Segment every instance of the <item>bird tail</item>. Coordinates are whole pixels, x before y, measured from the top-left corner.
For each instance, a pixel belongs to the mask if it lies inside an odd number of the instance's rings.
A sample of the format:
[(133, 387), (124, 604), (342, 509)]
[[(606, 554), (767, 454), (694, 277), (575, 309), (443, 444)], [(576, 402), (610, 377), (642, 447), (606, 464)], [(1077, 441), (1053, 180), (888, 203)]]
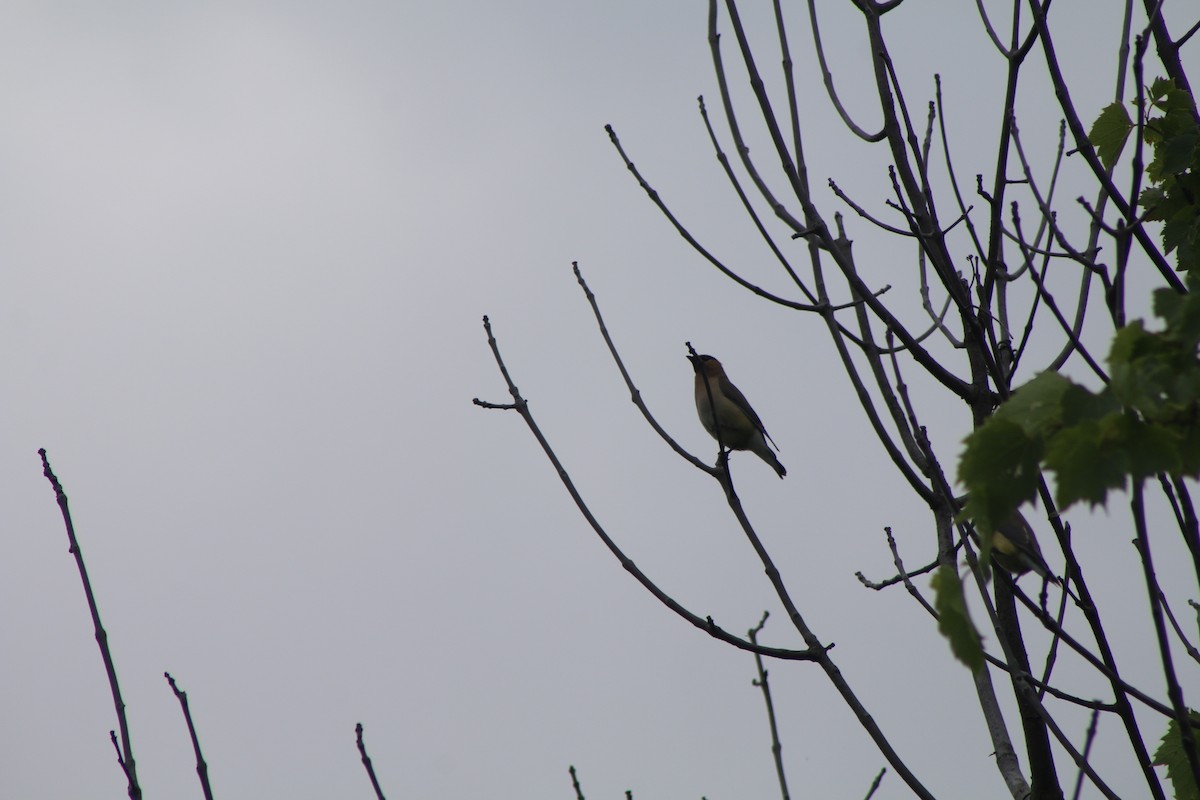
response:
[(1057, 585), (1061, 584), (1060, 579), (1052, 573), (1039, 554), (1033, 554), (1023, 553), (1026, 563), (1030, 570), (1049, 583)]
[(787, 474), (786, 469), (763, 439), (759, 438), (752, 448), (752, 451), (773, 468), (781, 479)]
[(781, 479), (785, 477), (787, 473), (786, 469), (774, 454), (772, 453), (769, 461), (768, 462), (776, 472)]

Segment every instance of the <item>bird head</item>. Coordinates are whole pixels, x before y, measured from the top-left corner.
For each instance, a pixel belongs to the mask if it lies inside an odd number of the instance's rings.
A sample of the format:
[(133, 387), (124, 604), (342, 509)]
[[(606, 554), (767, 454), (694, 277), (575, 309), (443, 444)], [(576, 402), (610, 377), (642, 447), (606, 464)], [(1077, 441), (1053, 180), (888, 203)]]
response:
[(707, 355), (690, 355), (686, 357), (692, 364), (694, 369), (697, 374), (706, 374), (710, 376), (717, 376), (723, 373), (723, 369), (721, 363), (714, 357)]

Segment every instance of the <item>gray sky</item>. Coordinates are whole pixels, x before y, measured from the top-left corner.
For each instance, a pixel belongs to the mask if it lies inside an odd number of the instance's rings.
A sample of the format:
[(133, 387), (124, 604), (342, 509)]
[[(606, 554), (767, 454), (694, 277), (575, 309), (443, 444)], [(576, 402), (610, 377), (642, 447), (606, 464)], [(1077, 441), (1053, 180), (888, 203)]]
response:
[[(891, 574), (882, 528), (891, 524), (914, 565), (933, 556), (927, 518), (870, 433), (818, 319), (767, 306), (733, 287), (693, 253), (655, 211), (610, 148), (602, 125), (613, 122), (634, 160), (693, 231), (747, 277), (784, 292), (788, 286), (728, 191), (695, 110), (698, 93), (717, 105), (702, 8), (693, 3), (461, 3), (8, 3), (0, 31), (0, 353), (7, 378), (0, 435), (0, 499), (6, 554), (0, 561), (0, 632), (7, 655), (0, 699), (0, 792), (9, 797), (122, 797), (125, 786), (106, 735), (116, 722), (75, 568), (35, 450), (45, 446), (66, 489), (125, 692), (139, 773), (148, 799), (198, 797), (189, 742), (164, 669), (187, 691), (218, 797), (370, 797), (353, 739), (359, 721), (388, 797), (572, 796), (566, 766), (576, 764), (588, 797), (771, 797), (776, 790), (753, 660), (688, 627), (636, 585), (587, 528), (517, 415), (473, 408), (471, 397), (507, 402), (479, 322), (488, 313), (515, 379), (592, 509), (640, 567), (687, 607), (741, 632), (772, 610), (764, 642), (799, 647), (716, 485), (665, 448), (633, 410), (569, 268), (578, 259), (648, 405), (682, 445), (710, 461), (717, 448), (696, 422), (683, 341), (722, 358), (781, 446), (787, 481), (747, 454), (733, 457), (742, 497), (808, 618), (882, 727), (933, 791), (947, 797), (1003, 797), (969, 681), (925, 615), (906, 595), (865, 592), (852, 573)], [(1001, 67), (966, 3), (894, 13), (886, 22), (914, 109), (922, 109), (941, 71), (962, 175), (989, 172)], [(812, 797), (859, 797), (884, 763), (816, 667), (770, 664), (791, 781)], [(848, 139), (821, 91), (805, 18), (792, 20), (813, 182), (828, 213), (838, 207), (822, 186), (827, 175), (876, 211), (888, 196), (885, 154)], [(1106, 606), (1129, 678), (1159, 692), (1140, 586), (1120, 577), (1133, 555), (1118, 503), (1112, 518), (1073, 517)], [(1110, 100), (1115, 22), (1065, 0), (1055, 13), (1087, 10), (1094, 26), (1059, 43), (1086, 117)], [(862, 125), (875, 126), (853, 11), (823, 8), (835, 70)], [(911, 280), (913, 258), (849, 213), (856, 254), (875, 286)], [(1056, 144), (1058, 114), (1036, 90), (1022, 106), (1022, 130), (1043, 169)], [(944, 404), (911, 372), (945, 457), (970, 427), (962, 408)], [(742, 10), (764, 48), (772, 46), (769, 13)], [(1140, 794), (1137, 776), (1116, 771), (1112, 785)], [(1110, 748), (1119, 731), (1106, 720), (1097, 746)], [(893, 775), (878, 797), (907, 796)], [(912, 291), (894, 301), (920, 320)], [(1063, 713), (1078, 741), (1087, 718)], [(963, 725), (933, 709), (965, 707)], [(759, 132), (751, 150), (772, 165)], [(1078, 692), (1105, 694), (1094, 678)]]

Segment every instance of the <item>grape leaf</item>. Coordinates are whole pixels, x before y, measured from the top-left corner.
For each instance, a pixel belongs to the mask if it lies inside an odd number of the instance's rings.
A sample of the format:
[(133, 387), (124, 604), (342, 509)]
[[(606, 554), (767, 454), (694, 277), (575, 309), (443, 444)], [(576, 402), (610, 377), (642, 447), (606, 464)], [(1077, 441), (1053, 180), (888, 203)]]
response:
[(944, 565), (939, 567), (931, 580), (931, 586), (935, 592), (934, 605), (939, 615), (938, 629), (949, 641), (952, 653), (974, 673), (983, 668), (984, 662), (981, 636), (970, 618), (963, 593), (961, 581), (956, 571)]

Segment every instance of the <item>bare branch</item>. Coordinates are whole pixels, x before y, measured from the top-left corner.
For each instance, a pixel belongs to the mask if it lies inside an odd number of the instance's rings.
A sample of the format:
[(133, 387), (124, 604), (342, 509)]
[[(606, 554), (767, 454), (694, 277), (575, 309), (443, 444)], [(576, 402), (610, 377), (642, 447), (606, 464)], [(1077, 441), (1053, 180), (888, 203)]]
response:
[(864, 798), (864, 800), (870, 800), (881, 785), (881, 781), (886, 773), (886, 767), (880, 769), (880, 772), (875, 777), (870, 785), (867, 793)]
[[(702, 618), (689, 611), (663, 591), (634, 564), (608, 535), (588, 507), (535, 421), (527, 403), (512, 380), (500, 354), (497, 341), (492, 333), (490, 321), (485, 315), (483, 322), (488, 342), (500, 371), (514, 400), (511, 409), (518, 412), (539, 444), (584, 518), (626, 571), (663, 604), (697, 628), (711, 636), (741, 649), (785, 660), (816, 661), (816, 655), (810, 651), (801, 651), (759, 646), (728, 633), (715, 624), (712, 617)], [(485, 408), (489, 406), (475, 398), (475, 404)]]
[(356, 744), (360, 754), (361, 760), (367, 773), (378, 800), (386, 800), (382, 791), (373, 767), (372, 762), (367, 752), (363, 736), (363, 724), (357, 723), (355, 728), (356, 734)]
[[(782, 755), (782, 747), (779, 736), (775, 712), (768, 680), (768, 673), (764, 666), (761, 656), (757, 652), (754, 656), (758, 678), (751, 683), (761, 689), (766, 707), (772, 744), (771, 749), (781, 793), (782, 800), (789, 800), (789, 795)], [(757, 635), (763, 628), (770, 612), (764, 611), (762, 618), (757, 625), (748, 631), (748, 639), (757, 645)]]
[(631, 400), (657, 434), (679, 455), (699, 469), (711, 475), (715, 474), (714, 470), (682, 448), (659, 424), (644, 403), (640, 393), (629, 374), (609, 333), (600, 311), (597, 300), (584, 279), (576, 261), (572, 263), (573, 272), (591, 307), (602, 337), (631, 395)]
[(572, 764), (569, 768), (569, 772), (576, 795), (576, 800), (585, 800), (577, 775), (575, 767)]
[[(1076, 152), (1081, 154), (1113, 203), (1125, 218), (1131, 218), (1131, 206), (1114, 184), (1101, 163), (1077, 113), (1058, 62), (1046, 20), (1045, 12), (1049, 5), (1048, 0), (1028, 0), (1039, 34), (1045, 56), (1047, 68), (1076, 146)], [(1139, 226), (1133, 232), (1143, 251), (1155, 266), (1166, 283), (1178, 292), (1185, 293), (1183, 284), (1144, 228)]]
[(883, 128), (874, 133), (868, 133), (852, 120), (842, 104), (835, 88), (832, 74), (828, 67), (816, 12), (814, 0), (808, 0), (808, 6), (811, 30), (813, 35), (814, 45), (820, 66), (823, 80), (830, 100), (845, 125), (854, 135), (867, 142), (881, 142), (886, 134)]
[(1011, 58), (1012, 53), (1004, 44), (999, 37), (992, 25), (983, 2), (983, 0), (976, 0), (977, 10), (987, 33), (999, 53), (1007, 59)]
[(1154, 569), (1145, 516), (1142, 479), (1135, 479), (1133, 483), (1131, 493), (1131, 508), (1137, 536), (1136, 545), (1141, 557), (1145, 582), (1149, 596), (1151, 616), (1156, 634), (1160, 658), (1167, 685), (1167, 693), (1174, 711), (1173, 717), (1178, 725), (1184, 752), (1191, 769), (1194, 782), (1200, 786), (1200, 758), (1190, 717), (1190, 712), (1177, 677), (1162, 611), (1161, 600), (1163, 596)]
[(916, 234), (887, 224), (873, 216), (842, 191), (833, 179), (828, 179), (828, 185), (835, 195), (849, 206), (860, 216), (886, 232), (901, 236), (916, 238)]
[(1176, 41), (1174, 49), (1178, 51), (1200, 28), (1200, 19)]
[(753, 528), (733, 487), (732, 480), (724, 460), (718, 460), (718, 478), (726, 492), (727, 501), (757, 555), (790, 620), (805, 642), (811, 654), (874, 743), (884, 757), (917, 796), (929, 800), (933, 797), (894, 749), (887, 738), (853, 691), (841, 670), (835, 665), (829, 654), (830, 646), (823, 645), (809, 627), (793, 602), (778, 570)]
[[(108, 641), (107, 633), (102, 624), (97, 605), (79, 544), (77, 540), (69, 508), (67, 495), (48, 462), (47, 451), (43, 448), (38, 451), (43, 467), (43, 474), (51, 484), (64, 521), (69, 543), (69, 552), (74, 555), (87, 601), (94, 629), (95, 637), (101, 653), (117, 717), (121, 744), (118, 750), (118, 761), (127, 777), (129, 800), (140, 800), (142, 793), (137, 777), (125, 707)], [(116, 733), (110, 731), (114, 745), (117, 746)]]
[[(1070, 322), (1063, 315), (1053, 297), (1046, 288), (1044, 281), (1035, 268), (1031, 269), (1029, 273), (1037, 288), (1039, 295), (1044, 301), (1073, 345), (1074, 349), (1101, 380), (1108, 384), (1109, 378), (1107, 373), (1091, 355), (1087, 348), (1080, 339)], [(1022, 233), (1019, 209), (1014, 201), (1012, 208), (1013, 222), (1019, 244), (1025, 257), (1029, 258), (1031, 254), (1027, 253)]]
[(1183, 631), (1171, 609), (1166, 597), (1160, 587), (1158, 601), (1161, 606), (1166, 617), (1180, 642), (1183, 646), (1189, 657), (1200, 664), (1200, 651), (1192, 644)]
[(164, 676), (168, 682), (181, 707), (192, 744), (197, 763), (196, 769), (201, 785), (203, 794), (206, 800), (212, 800), (212, 793), (208, 775), (207, 765), (203, 757), (191, 715), (186, 692), (179, 689), (174, 679), (168, 672), (164, 672)]
[(771, 293), (747, 281), (731, 270), (699, 243), (669, 209), (656, 190), (646, 181), (626, 154), (612, 126), (607, 124), (605, 128), (613, 145), (629, 170), (649, 197), (676, 229), (680, 236), (700, 254), (721, 272), (744, 288), (759, 296), (781, 305), (799, 310), (810, 311), (820, 310), (817, 306), (802, 304)]
[[(1090, 717), (1085, 739), (1085, 744), (1082, 752), (1085, 762), (1090, 758), (1091, 749), (1094, 742), (1097, 729), (1097, 724), (1099, 715), (1099, 711), (1094, 711)], [(1082, 793), (1084, 774), (1084, 769), (1078, 769), (1075, 788), (1073, 795), (1073, 800), (1078, 800)]]

